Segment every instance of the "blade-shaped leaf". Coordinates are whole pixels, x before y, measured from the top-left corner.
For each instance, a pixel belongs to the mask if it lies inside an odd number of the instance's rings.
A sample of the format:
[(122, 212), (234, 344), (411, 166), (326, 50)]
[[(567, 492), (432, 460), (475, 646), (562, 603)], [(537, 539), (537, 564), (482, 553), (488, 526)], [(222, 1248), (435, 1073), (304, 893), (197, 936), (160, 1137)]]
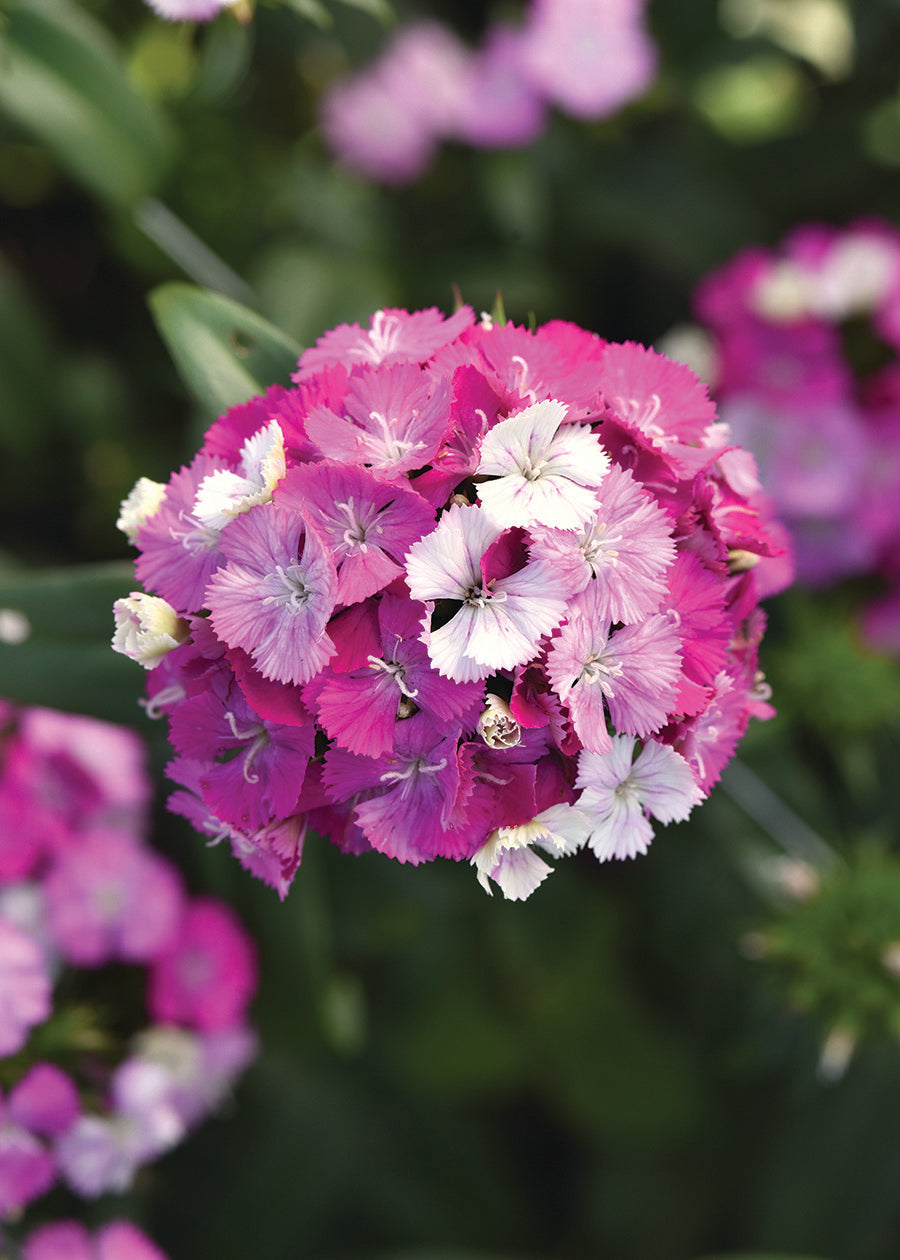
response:
[(38, 704), (122, 722), (134, 722), (139, 715), (137, 700), (143, 692), (143, 670), (128, 659), (113, 652), (110, 643), (113, 630), (112, 602), (134, 587), (133, 571), (127, 562), (61, 570), (0, 572), (0, 696), (24, 704)]
[(117, 203), (129, 204), (152, 190), (164, 172), (170, 147), (170, 132), (161, 112), (131, 86), (118, 49), (101, 25), (68, 0), (7, 0), (0, 35), (0, 109), (48, 146), (62, 166), (94, 192)]
[(214, 418), (229, 408), (263, 391), (272, 383), (288, 384), (302, 348), (293, 340), (248, 308), (218, 294), (186, 284), (172, 283), (157, 288), (150, 296), (150, 306), (158, 328), (172, 355), (185, 383), (202, 407)]

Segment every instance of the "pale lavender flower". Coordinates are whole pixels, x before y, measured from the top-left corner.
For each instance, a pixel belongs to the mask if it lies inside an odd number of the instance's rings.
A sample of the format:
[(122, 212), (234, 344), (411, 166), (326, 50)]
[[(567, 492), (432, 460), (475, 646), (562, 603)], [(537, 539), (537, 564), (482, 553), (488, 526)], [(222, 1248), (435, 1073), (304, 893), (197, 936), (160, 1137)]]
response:
[(665, 614), (654, 614), (640, 622), (612, 631), (609, 620), (603, 620), (598, 612), (602, 599), (598, 582), (592, 582), (570, 602), (567, 622), (550, 645), (546, 671), (560, 699), (568, 705), (575, 730), (584, 747), (600, 754), (608, 751), (611, 742), (606, 723), (607, 708), (618, 732), (644, 736), (662, 727), (677, 697), (681, 665), (679, 639), (673, 623)]
[(632, 623), (658, 610), (667, 592), (666, 573), (675, 558), (671, 519), (648, 492), (639, 487), (629, 471), (613, 464), (604, 478), (598, 493), (600, 505), (578, 531), (533, 527), (532, 555), (568, 576), (574, 594), (596, 579), (597, 615), (604, 621)]
[(672, 748), (652, 740), (646, 741), (638, 756), (634, 757), (635, 739), (617, 734), (612, 738), (609, 751), (602, 755), (587, 751), (580, 753), (576, 786), (583, 788), (577, 806), (592, 820), (587, 842), (600, 861), (630, 857), (646, 852), (654, 833), (648, 818), (654, 818), (665, 824), (686, 819), (692, 809), (703, 797), (687, 762)]
[(547, 108), (540, 96), (526, 79), (520, 64), (523, 35), (521, 30), (504, 26), (495, 26), (487, 30), (483, 46), (473, 54), (468, 66), (464, 90), (458, 109), (456, 137), (478, 147), (515, 147), (528, 144), (543, 130)]
[(129, 1188), (137, 1171), (147, 1158), (147, 1135), (142, 1126), (131, 1117), (116, 1115), (105, 1117), (83, 1114), (55, 1143), (55, 1153), (62, 1176), (75, 1192), (85, 1198), (96, 1198), (109, 1191), (123, 1192)]
[(234, 520), (222, 536), (222, 548), (228, 563), (217, 571), (210, 584), (206, 596), (215, 634), (230, 647), (246, 650), (265, 679), (299, 684), (308, 681), (330, 658), (335, 648), (325, 629), (336, 602), (337, 581), (334, 563), (321, 539), (295, 512), (273, 504), (259, 506)]

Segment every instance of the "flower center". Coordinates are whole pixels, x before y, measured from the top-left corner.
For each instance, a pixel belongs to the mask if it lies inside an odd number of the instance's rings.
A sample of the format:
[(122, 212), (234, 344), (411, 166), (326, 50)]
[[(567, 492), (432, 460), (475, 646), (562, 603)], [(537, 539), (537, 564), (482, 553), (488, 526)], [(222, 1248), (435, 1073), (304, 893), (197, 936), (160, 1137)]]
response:
[(585, 660), (578, 682), (585, 682), (590, 685), (597, 684), (605, 696), (610, 698), (614, 697), (614, 691), (610, 681), (621, 676), (623, 671), (622, 665), (617, 662), (609, 663), (600, 656), (592, 654)]
[(264, 581), (270, 585), (276, 587), (276, 593), (265, 597), (263, 603), (276, 605), (287, 610), (293, 616), (304, 610), (313, 592), (306, 583), (300, 565), (294, 563), (286, 568), (278, 564), (274, 572), (266, 575)]

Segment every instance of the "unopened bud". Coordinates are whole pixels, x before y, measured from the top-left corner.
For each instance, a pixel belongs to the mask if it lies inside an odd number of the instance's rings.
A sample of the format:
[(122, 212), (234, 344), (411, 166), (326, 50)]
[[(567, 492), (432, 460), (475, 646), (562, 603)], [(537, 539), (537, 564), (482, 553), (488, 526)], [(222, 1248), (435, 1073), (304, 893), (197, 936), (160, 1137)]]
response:
[(112, 640), (113, 650), (128, 656), (148, 669), (155, 668), (166, 654), (185, 641), (189, 635), (189, 625), (164, 599), (139, 592), (132, 592), (129, 597), (117, 600), (114, 605), (116, 627)]
[(486, 695), (486, 707), (480, 716), (478, 722), (478, 729), (485, 743), (493, 749), (515, 748), (521, 741), (521, 728), (513, 715), (507, 702), (492, 693)]
[(135, 543), (138, 530), (159, 508), (167, 489), (166, 485), (141, 476), (126, 498), (121, 502), (119, 518), (116, 523), (118, 528), (125, 534), (131, 544)]

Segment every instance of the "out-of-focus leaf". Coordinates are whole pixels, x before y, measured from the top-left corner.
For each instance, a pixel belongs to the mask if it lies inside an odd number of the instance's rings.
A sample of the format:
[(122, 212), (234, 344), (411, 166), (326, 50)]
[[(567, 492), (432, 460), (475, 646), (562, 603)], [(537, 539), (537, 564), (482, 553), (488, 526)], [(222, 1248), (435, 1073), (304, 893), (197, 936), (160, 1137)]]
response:
[(134, 663), (112, 651), (110, 643), (113, 628), (112, 603), (132, 588), (134, 578), (127, 562), (62, 570), (0, 573), (0, 695), (18, 703), (44, 705), (115, 721), (133, 722), (137, 713), (136, 701), (143, 688), (142, 672)]
[(221, 295), (186, 284), (174, 283), (159, 287), (149, 296), (150, 307), (160, 333), (166, 343), (187, 386), (204, 409), (214, 418), (229, 408), (263, 392), (272, 383), (288, 384), (302, 348), (253, 311)]
[(331, 14), (319, 0), (285, 0), (286, 5), (302, 16), (311, 21), (321, 29), (325, 29), (332, 24), (333, 18)]
[(370, 15), (385, 26), (392, 24), (396, 19), (396, 14), (391, 4), (386, 0), (339, 0), (346, 6), (358, 9)]
[(49, 409), (56, 353), (44, 323), (26, 291), (10, 269), (0, 263), (0, 436), (7, 451), (22, 456), (36, 450), (42, 436), (42, 424)]
[(164, 118), (148, 100), (137, 93), (128, 79), (118, 49), (101, 26), (67, 0), (6, 0), (4, 25), (0, 30), (0, 108), (49, 147), (61, 165), (96, 194), (125, 205), (150, 192), (158, 182), (167, 164), (171, 136)]

